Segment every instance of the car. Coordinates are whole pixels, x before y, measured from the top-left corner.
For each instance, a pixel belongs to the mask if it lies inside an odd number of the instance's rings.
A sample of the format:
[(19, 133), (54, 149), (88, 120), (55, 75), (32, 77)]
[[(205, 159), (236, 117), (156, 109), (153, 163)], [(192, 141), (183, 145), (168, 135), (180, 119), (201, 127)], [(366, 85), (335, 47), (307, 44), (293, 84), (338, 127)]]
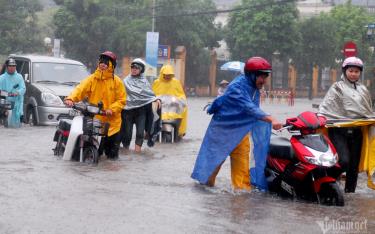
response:
[[(64, 98), (68, 95), (81, 80), (87, 77), (89, 73), (85, 65), (78, 61), (64, 58), (36, 55), (10, 55), (9, 58), (13, 58), (16, 60), (17, 68), (17, 72), (23, 76), (26, 87), (26, 92), (24, 98), (24, 122), (34, 125), (57, 125), (59, 119), (68, 116), (71, 109), (66, 107), (63, 103)], [(2, 72), (3, 74), (5, 68), (3, 66)]]

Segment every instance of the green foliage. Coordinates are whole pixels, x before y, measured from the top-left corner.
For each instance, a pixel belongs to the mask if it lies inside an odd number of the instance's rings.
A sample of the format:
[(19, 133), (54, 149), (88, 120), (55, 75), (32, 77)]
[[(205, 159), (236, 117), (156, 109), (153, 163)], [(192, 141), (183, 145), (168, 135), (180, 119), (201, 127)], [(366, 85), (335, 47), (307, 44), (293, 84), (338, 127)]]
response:
[(297, 47), (298, 51), (293, 58), (294, 63), (297, 67), (306, 71), (311, 71), (311, 68), (315, 65), (321, 66), (325, 66), (334, 65), (337, 54), (337, 47), (338, 43), (337, 40), (336, 25), (333, 19), (326, 14), (320, 14), (319, 16), (307, 19), (300, 22), (299, 26), (299, 30), (301, 34), (301, 38), (300, 45)]
[(17, 53), (25, 53), (39, 51), (42, 47), (42, 39), (39, 35), (40, 31), (36, 24), (37, 20), (36, 12), (42, 10), (41, 6), (37, 0), (31, 0), (27, 1), (21, 0), (14, 0), (10, 1), (0, 0), (0, 7), (1, 17), (0, 32), (1, 36), (0, 41), (0, 50), (2, 54)]
[(338, 46), (336, 49), (336, 55), (338, 59), (343, 57), (341, 51), (345, 42), (352, 41), (357, 44), (358, 52), (358, 57), (360, 57), (366, 61), (369, 61), (371, 54), (368, 49), (369, 47), (369, 42), (366, 37), (366, 26), (370, 23), (374, 23), (374, 17), (369, 14), (365, 9), (357, 6), (353, 6), (349, 1), (346, 4), (337, 6), (333, 8), (331, 12), (331, 16), (335, 22), (335, 27)]
[[(56, 37), (64, 39), (64, 46), (69, 57), (76, 58), (87, 63), (94, 62), (99, 52), (105, 50), (114, 50), (120, 57), (125, 55), (137, 57), (145, 55), (145, 46), (146, 32), (151, 30), (152, 24), (152, 1), (116, 0), (103, 1), (87, 0), (67, 0), (58, 2), (64, 6), (55, 14), (54, 21), (56, 28)], [(155, 12), (156, 18), (155, 31), (159, 32), (159, 44), (170, 45), (172, 49), (180, 45), (186, 46), (187, 52), (186, 68), (187, 78), (187, 83), (207, 83), (209, 61), (207, 48), (218, 46), (219, 34), (218, 27), (214, 24), (215, 14), (206, 14), (197, 16), (185, 15), (194, 12), (215, 10), (215, 4), (210, 0), (158, 0)]]
[(298, 12), (294, 1), (280, 3), (279, 1), (271, 0), (243, 0), (239, 7), (247, 9), (231, 12), (229, 21), (226, 27), (226, 40), (232, 54), (232, 58), (238, 60), (244, 60), (255, 55), (264, 57), (270, 59), (273, 53), (278, 51), (283, 58), (287, 58), (292, 56), (298, 43), (299, 35), (297, 25), (297, 20)]
[(220, 33), (220, 26), (215, 24), (214, 21), (216, 14), (199, 14), (195, 15), (196, 12), (212, 12), (216, 10), (214, 3), (210, 0), (193, 0), (189, 1), (183, 0), (160, 0), (156, 2), (158, 6), (156, 14), (158, 16), (156, 19), (156, 30), (160, 33), (159, 37), (160, 44), (171, 45), (173, 49), (177, 46), (182, 45), (186, 47), (187, 53), (186, 67), (187, 85), (201, 84), (208, 84), (208, 73), (210, 61), (209, 51), (206, 48), (210, 49), (214, 47), (218, 47), (218, 41), (221, 40)]

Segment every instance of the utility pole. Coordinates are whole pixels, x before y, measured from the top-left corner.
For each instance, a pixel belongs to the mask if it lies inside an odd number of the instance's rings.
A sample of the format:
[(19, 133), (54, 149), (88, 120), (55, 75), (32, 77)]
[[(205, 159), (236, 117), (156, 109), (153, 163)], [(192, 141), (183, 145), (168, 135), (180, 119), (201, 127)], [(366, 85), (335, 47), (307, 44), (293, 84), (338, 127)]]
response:
[(154, 32), (155, 28), (155, 0), (153, 0), (152, 13), (152, 32)]

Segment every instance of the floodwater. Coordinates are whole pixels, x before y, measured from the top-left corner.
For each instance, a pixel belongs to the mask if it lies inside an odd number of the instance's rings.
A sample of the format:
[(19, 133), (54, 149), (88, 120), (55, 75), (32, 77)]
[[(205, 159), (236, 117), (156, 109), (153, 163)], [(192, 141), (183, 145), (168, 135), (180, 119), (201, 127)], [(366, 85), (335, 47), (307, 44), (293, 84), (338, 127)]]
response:
[[(375, 233), (375, 191), (367, 188), (365, 175), (360, 176), (357, 194), (345, 194), (346, 207), (328, 207), (302, 201), (280, 198), (276, 196), (255, 191), (248, 193), (233, 193), (230, 188), (230, 172), (228, 160), (223, 166), (217, 178), (216, 188), (207, 188), (196, 183), (190, 177), (198, 150), (210, 118), (201, 108), (211, 99), (205, 98), (190, 98), (188, 103), (189, 107), (189, 118), (188, 133), (185, 139), (175, 144), (158, 144), (153, 148), (145, 147), (143, 153), (137, 155), (132, 151), (121, 150), (121, 155), (118, 161), (101, 160), (97, 167), (62, 160), (52, 155), (54, 127), (35, 127), (25, 126), (20, 129), (0, 129), (0, 233), (305, 233)], [(264, 104), (262, 108), (281, 120), (305, 110), (312, 110), (310, 101), (297, 99), (295, 107), (288, 107), (285, 103)]]

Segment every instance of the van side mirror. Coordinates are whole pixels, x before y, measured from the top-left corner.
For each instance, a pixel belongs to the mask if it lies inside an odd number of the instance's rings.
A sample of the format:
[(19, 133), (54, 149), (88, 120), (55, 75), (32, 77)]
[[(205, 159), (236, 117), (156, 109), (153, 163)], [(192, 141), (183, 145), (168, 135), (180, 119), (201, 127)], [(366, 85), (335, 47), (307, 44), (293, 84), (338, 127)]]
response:
[(25, 74), (24, 76), (26, 76), (24, 78), (25, 82), (30, 83), (29, 76), (29, 74)]

